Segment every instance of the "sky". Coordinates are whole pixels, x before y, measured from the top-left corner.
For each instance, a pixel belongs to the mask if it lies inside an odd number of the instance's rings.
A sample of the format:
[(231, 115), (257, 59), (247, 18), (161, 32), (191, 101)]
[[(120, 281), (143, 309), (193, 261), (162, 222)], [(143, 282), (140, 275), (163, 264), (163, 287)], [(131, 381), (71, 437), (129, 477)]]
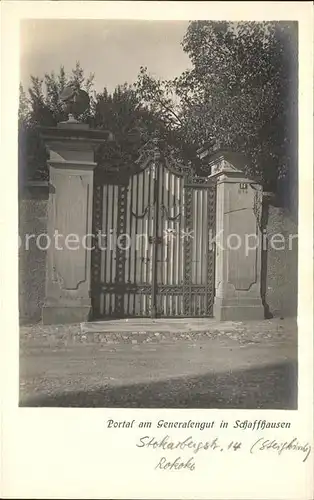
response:
[(26, 90), (30, 84), (30, 75), (41, 77), (47, 72), (53, 71), (57, 72), (62, 64), (69, 73), (78, 60), (86, 74), (95, 73), (95, 91), (101, 91), (105, 86), (110, 92), (119, 84), (135, 82), (141, 66), (147, 66), (149, 73), (163, 79), (173, 78), (181, 73), (190, 66), (189, 57), (184, 53), (180, 44), (188, 26), (188, 21), (131, 21), (81, 20), (22, 20), (20, 34), (20, 80)]

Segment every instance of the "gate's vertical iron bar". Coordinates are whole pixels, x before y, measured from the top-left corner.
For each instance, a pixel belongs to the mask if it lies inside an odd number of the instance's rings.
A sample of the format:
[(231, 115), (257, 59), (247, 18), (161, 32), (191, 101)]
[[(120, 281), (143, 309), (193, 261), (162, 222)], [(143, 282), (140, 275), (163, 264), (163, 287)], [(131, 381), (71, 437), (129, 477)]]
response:
[(205, 292), (203, 298), (202, 315), (205, 316), (207, 311), (206, 300), (206, 291), (209, 285), (207, 282), (207, 275), (206, 271), (207, 267), (207, 251), (208, 233), (209, 229), (208, 225), (209, 223), (207, 215), (207, 189), (203, 189), (203, 240), (202, 244), (203, 248), (202, 256), (203, 254), (202, 265), (202, 283), (205, 287)]
[[(159, 173), (158, 174), (158, 195), (157, 216), (158, 220), (157, 239), (160, 235), (159, 232), (164, 226), (164, 214), (161, 208), (164, 198), (164, 194), (163, 190), (165, 189), (163, 166), (160, 163), (158, 166)], [(161, 242), (156, 243), (156, 259), (157, 265), (156, 280), (156, 284), (160, 285), (164, 283), (164, 269), (163, 264), (165, 248), (163, 241), (159, 241)], [(157, 310), (159, 305), (159, 296), (158, 301)]]
[[(180, 242), (178, 252), (178, 284), (182, 284), (184, 287), (183, 261), (184, 247), (184, 241), (182, 233), (184, 229), (185, 206), (184, 197), (184, 179), (180, 177), (178, 185), (178, 195), (180, 202), (180, 208), (179, 229), (179, 236)], [(178, 301), (178, 305), (179, 309), (178, 314), (183, 315), (183, 292)]]
[[(146, 279), (146, 283), (151, 285), (151, 264), (152, 260), (151, 251), (151, 243), (150, 239), (151, 233), (152, 212), (151, 208), (152, 200), (152, 192), (151, 194), (152, 186), (152, 179), (151, 164), (147, 170), (148, 180), (148, 201), (147, 222), (147, 252)], [(147, 295), (146, 300), (146, 308), (145, 315), (150, 317), (151, 311), (151, 288), (150, 288)]]
[[(101, 228), (102, 234), (101, 242), (101, 246), (105, 245), (105, 248), (101, 250), (102, 257), (101, 268), (101, 282), (106, 284), (106, 270), (108, 255), (108, 233), (107, 229), (108, 207), (108, 185), (102, 186), (103, 192), (103, 197), (105, 197), (105, 201), (103, 205), (103, 213), (102, 215), (103, 219), (103, 223)], [(102, 314), (104, 314), (106, 305), (106, 294), (102, 290), (101, 296), (101, 300), (100, 309)], [(103, 236), (104, 233), (104, 238)]]
[(106, 289), (109, 281), (108, 268), (110, 260), (110, 245), (109, 224), (110, 208), (109, 187), (108, 183), (105, 187), (106, 199), (106, 217), (104, 225), (104, 229), (106, 234), (106, 254), (104, 274), (105, 278), (105, 286), (103, 295), (104, 297), (104, 314), (107, 315), (109, 314), (109, 304), (108, 300), (109, 295)]
[[(107, 183), (104, 187), (104, 195), (106, 198), (105, 204), (106, 206), (106, 210), (103, 227), (105, 234), (106, 234), (105, 239), (105, 244), (106, 248), (104, 251), (105, 256), (104, 261), (104, 265), (103, 263), (104, 269), (103, 276), (104, 276), (103, 280), (106, 287), (107, 280), (108, 280), (107, 273), (107, 265), (109, 258), (109, 239), (108, 228), (109, 200), (109, 196), (108, 185)], [(108, 314), (107, 300), (107, 296), (106, 289), (105, 287), (102, 295), (103, 299), (103, 311), (102, 309), (103, 314)]]
[[(198, 249), (198, 282), (201, 286), (202, 282), (202, 263), (203, 259), (202, 254), (203, 230), (203, 189), (198, 189), (199, 195), (198, 205), (199, 219), (199, 231), (198, 242), (199, 240)], [(199, 317), (202, 313), (202, 300), (203, 295), (199, 294), (197, 301), (197, 313)]]
[[(160, 204), (158, 204), (158, 215), (160, 218), (160, 224), (162, 235), (167, 237), (162, 238), (160, 254), (159, 259), (160, 280), (158, 282), (165, 285), (167, 284), (167, 253), (168, 249), (167, 232), (169, 226), (169, 222), (166, 215), (165, 210), (167, 208), (166, 203), (167, 197), (167, 193), (169, 189), (169, 172), (164, 169), (161, 164), (160, 169), (161, 174), (160, 191), (161, 195)], [(164, 298), (161, 298), (162, 306), (165, 309), (165, 302)], [(161, 206), (166, 207), (161, 211)]]
[[(131, 239), (131, 243), (129, 246), (127, 259), (128, 261), (128, 273), (126, 281), (129, 285), (131, 282), (131, 249), (133, 245), (132, 223), (132, 206), (133, 184), (133, 176), (131, 176), (129, 182), (128, 203), (128, 211), (129, 209), (128, 218), (129, 219), (128, 226), (129, 230), (128, 228), (129, 233), (128, 233)], [(128, 292), (127, 305), (127, 312), (128, 316), (131, 312), (130, 307), (130, 301), (131, 291)]]
[[(168, 223), (165, 210), (161, 208), (166, 206), (168, 179), (168, 172), (161, 163), (159, 166), (159, 177), (158, 181), (159, 185), (158, 219), (158, 237), (161, 238), (160, 242), (157, 247), (157, 282), (159, 285), (163, 285), (167, 284), (166, 278), (167, 258), (167, 238), (162, 237), (167, 234), (164, 231), (168, 228)], [(159, 294), (157, 297), (158, 303), (157, 312), (162, 315), (166, 315), (166, 306), (167, 298), (165, 294)]]
[[(147, 230), (147, 212), (143, 218), (142, 231), (142, 237), (145, 236), (144, 240), (142, 256), (143, 261), (142, 264), (142, 275), (141, 282), (144, 283), (146, 282), (147, 258), (147, 244), (146, 240)], [(143, 210), (146, 210), (148, 203), (148, 195), (147, 191), (148, 187), (147, 178), (147, 169), (143, 173)], [(146, 306), (146, 293), (142, 294), (141, 315), (145, 316)]]
[[(169, 222), (164, 208), (161, 212), (161, 204), (168, 209), (167, 204), (169, 188), (170, 176), (169, 172), (165, 169), (163, 163), (160, 167), (161, 174), (160, 179), (161, 188), (160, 192), (161, 192), (162, 199), (158, 206), (158, 216), (160, 219), (160, 231), (159, 235), (162, 239), (161, 240), (162, 249), (160, 261), (161, 260), (159, 265), (161, 270), (161, 283), (165, 285), (169, 284), (167, 280), (168, 260), (168, 248), (167, 233), (163, 231), (169, 229)], [(166, 287), (164, 288), (164, 292), (158, 296), (158, 300), (160, 305), (160, 314), (168, 316), (167, 308), (168, 296)]]
[(190, 237), (190, 231), (192, 230), (193, 224), (192, 216), (193, 212), (193, 192), (190, 186), (186, 185), (184, 188), (185, 192), (185, 225), (184, 229), (186, 232), (184, 243), (184, 286), (183, 295), (184, 293), (183, 302), (183, 314), (186, 316), (191, 314), (192, 290), (191, 291), (192, 259), (192, 250), (191, 239), (193, 232)]
[[(148, 209), (146, 217), (147, 217), (146, 232), (146, 248), (147, 246), (146, 254), (147, 258), (146, 265), (146, 276), (145, 283), (149, 283), (150, 279), (151, 254), (151, 248), (148, 240), (150, 235), (151, 215), (152, 214), (151, 207), (151, 190), (152, 186), (151, 185), (152, 180), (151, 169), (150, 165), (147, 171), (147, 179), (148, 187), (147, 185), (148, 193), (148, 204), (147, 202)], [(149, 317), (149, 306), (151, 293), (146, 296), (146, 304), (145, 315)]]
[[(176, 239), (177, 243), (176, 258), (177, 263), (176, 284), (181, 285), (182, 278), (181, 275), (181, 257), (180, 259), (182, 243), (181, 237), (182, 235), (181, 231), (182, 227), (183, 208), (182, 195), (182, 178), (178, 176), (177, 181), (177, 194), (178, 204), (180, 215), (177, 220), (177, 234)], [(181, 315), (181, 310), (182, 296), (178, 295), (176, 302), (176, 315)]]
[[(146, 260), (145, 245), (145, 239), (143, 239), (143, 235), (145, 235), (146, 219), (146, 215), (145, 215), (142, 220), (141, 233), (141, 270), (140, 283), (144, 283), (145, 279), (144, 277), (145, 275), (145, 269), (146, 265), (145, 264)], [(147, 172), (143, 171), (142, 176), (142, 181), (143, 183), (141, 197), (142, 195), (142, 212), (144, 213), (145, 210), (147, 206), (146, 197), (146, 173)], [(142, 295), (141, 302), (141, 315), (144, 308), (144, 298)]]
[[(173, 285), (177, 285), (176, 277), (178, 261), (177, 260), (177, 237), (178, 239), (177, 233), (178, 219), (176, 218), (173, 224), (174, 233), (173, 236), (173, 241), (172, 258), (173, 262), (172, 271), (172, 281)], [(179, 204), (177, 198), (177, 189), (178, 177), (174, 175), (173, 182), (173, 196), (174, 216), (177, 216), (179, 212)], [(172, 316), (176, 315), (177, 294), (174, 294), (172, 300)]]
[[(134, 186), (135, 196), (135, 208), (134, 213), (138, 214), (138, 176), (137, 174), (134, 178), (135, 188)], [(133, 255), (134, 269), (133, 267), (134, 275), (134, 283), (137, 283), (136, 279), (137, 263), (137, 249), (135, 244)], [(135, 292), (134, 296), (133, 309), (133, 316), (135, 316), (137, 311), (136, 310), (136, 304), (137, 306), (136, 299), (137, 295)], [(137, 236), (137, 219), (138, 218), (134, 217), (134, 229), (135, 239)]]
[[(92, 311), (93, 317), (99, 317), (102, 311), (101, 306), (102, 290), (101, 292), (102, 274), (102, 261), (103, 257), (100, 245), (99, 247), (97, 238), (95, 242), (95, 247), (92, 251), (91, 258), (92, 273), (91, 275), (92, 279), (91, 286)], [(102, 212), (103, 208), (103, 186), (99, 183), (97, 173), (95, 173), (94, 182), (93, 220), (93, 229), (94, 239), (99, 230), (102, 232), (102, 228), (103, 216)]]
[[(117, 281), (117, 272), (118, 268), (117, 263), (118, 265), (117, 258), (117, 239), (119, 231), (119, 225), (118, 212), (120, 208), (121, 201), (120, 196), (120, 186), (114, 185), (112, 189), (113, 216), (112, 228), (113, 228), (113, 251), (112, 274), (112, 280), (115, 284)], [(116, 312), (116, 298), (117, 294), (112, 292), (111, 299), (111, 306), (114, 313)]]
[[(143, 229), (142, 227), (143, 232), (142, 239), (144, 238), (143, 243), (143, 262), (142, 266), (143, 270), (142, 279), (142, 283), (146, 283), (147, 265), (147, 210), (143, 221)], [(143, 173), (143, 197), (144, 195), (143, 202), (143, 206), (146, 211), (148, 204), (148, 182), (147, 169)], [(142, 316), (145, 316), (146, 309), (147, 295), (146, 293), (143, 293), (142, 298)]]
[[(175, 269), (177, 264), (175, 256), (175, 248), (176, 235), (177, 219), (173, 219), (172, 224), (171, 232), (172, 232), (171, 240), (170, 253), (170, 281), (172, 285), (175, 285)], [(178, 205), (176, 199), (176, 186), (177, 178), (173, 173), (171, 176), (171, 194), (170, 203), (172, 206), (172, 217), (176, 217), (178, 214)], [(170, 300), (170, 312), (171, 316), (175, 316), (175, 298), (176, 294), (172, 293)]]
[(206, 268), (207, 272), (206, 273), (205, 292), (205, 296), (204, 313), (206, 315), (209, 305), (209, 286), (208, 279), (209, 257), (209, 231), (210, 227), (209, 226), (210, 222), (209, 217), (209, 212), (208, 214), (210, 199), (209, 200), (210, 194), (208, 189), (207, 188), (205, 192), (206, 196), (207, 218), (206, 222), (207, 222), (206, 240), (205, 251), (205, 261), (204, 261)]
[[(120, 216), (121, 204), (122, 192), (122, 188), (119, 184), (119, 186), (114, 186), (113, 194), (114, 206), (114, 221), (115, 219), (114, 228), (115, 239), (114, 250), (114, 258), (115, 266), (113, 269), (113, 279), (115, 283), (120, 282), (119, 275), (119, 268), (120, 252), (118, 246), (117, 240), (120, 234)], [(120, 306), (121, 300), (120, 302), (120, 297), (118, 293), (114, 293), (112, 296), (112, 308), (114, 312), (118, 311), (118, 316), (121, 316)], [(119, 200), (119, 203), (116, 203), (116, 200)]]
[(108, 259), (106, 265), (107, 265), (106, 270), (107, 279), (107, 283), (109, 283), (109, 290), (106, 296), (106, 306), (109, 316), (112, 312), (111, 307), (111, 294), (110, 287), (112, 283), (113, 256), (112, 232), (113, 218), (113, 199), (112, 195), (113, 185), (108, 185), (108, 191), (107, 189), (108, 197), (108, 210), (107, 223), (108, 245)]
[[(117, 238), (118, 238), (120, 230), (119, 219), (119, 215), (121, 204), (121, 185), (116, 186), (116, 184), (113, 188), (113, 197), (114, 217), (114, 221), (113, 225), (115, 238), (114, 239), (114, 245), (113, 256), (115, 264), (115, 268), (113, 268), (113, 280), (116, 284), (119, 280), (119, 255), (117, 255), (119, 251), (118, 248)], [(117, 302), (118, 292), (112, 294), (111, 301), (112, 299), (112, 309), (114, 313), (120, 316), (120, 312), (118, 309), (119, 303), (119, 299)]]
[(198, 284), (202, 283), (202, 239), (203, 229), (203, 206), (202, 189), (198, 189), (198, 203), (199, 225), (198, 243), (197, 247), (198, 255), (197, 259), (198, 261), (197, 270), (198, 280)]
[[(167, 280), (168, 284), (173, 285), (172, 275), (173, 271), (173, 263), (174, 265), (173, 256), (173, 239), (174, 235), (173, 233), (174, 225), (174, 221), (168, 221), (168, 226), (170, 230), (170, 237), (168, 242), (167, 253), (167, 264), (168, 278)], [(170, 217), (174, 217), (175, 213), (173, 196), (174, 182), (174, 174), (169, 172), (168, 200), (167, 209)], [(172, 314), (173, 292), (170, 292), (167, 298), (167, 315), (171, 316)]]
[[(196, 283), (199, 284), (199, 272), (200, 265), (199, 250), (200, 246), (201, 224), (201, 213), (200, 194), (201, 194), (199, 189), (196, 189), (196, 212), (194, 215), (197, 221), (197, 225), (196, 246)], [(194, 313), (197, 317), (199, 314), (199, 295), (197, 292), (194, 296), (195, 311)]]
[(152, 259), (152, 298), (151, 317), (156, 319), (157, 313), (157, 254), (156, 250), (158, 230), (158, 217), (159, 195), (159, 156), (157, 152), (155, 152), (154, 157), (154, 194), (153, 231), (153, 236)]
[[(137, 260), (138, 254), (136, 246), (134, 248), (133, 257), (134, 269), (133, 267), (134, 277), (134, 283), (137, 283)], [(137, 174), (134, 179), (136, 187), (134, 187), (135, 195), (135, 211), (134, 209), (135, 214), (138, 214), (138, 174)], [(133, 315), (137, 315), (137, 293), (134, 294), (133, 311)], [(137, 237), (138, 227), (138, 220), (135, 216), (134, 221), (134, 231), (135, 237)]]
[[(171, 255), (172, 237), (172, 233), (171, 233), (173, 222), (167, 219), (167, 227), (170, 231), (169, 238), (167, 238), (167, 252), (166, 263), (167, 267), (166, 276), (166, 281), (167, 285), (171, 285)], [(174, 214), (171, 213), (171, 190), (173, 174), (171, 172), (167, 172), (168, 174), (168, 191), (167, 210), (170, 217)], [(170, 291), (166, 296), (165, 312), (167, 316), (171, 316), (171, 300), (172, 294)]]
[[(137, 272), (136, 273), (136, 283), (142, 283), (142, 271), (144, 263), (143, 262), (143, 242), (141, 237), (139, 243), (136, 247), (137, 256), (136, 257)], [(138, 175), (138, 197), (137, 214), (142, 214), (144, 210), (144, 193), (143, 191), (144, 187), (143, 183), (144, 179), (144, 173), (140, 172)], [(142, 308), (143, 296), (141, 292), (139, 292), (136, 299), (137, 305), (136, 307), (137, 311), (137, 316), (140, 316), (142, 313)], [(139, 218), (137, 222), (137, 235), (143, 235), (143, 218)]]
[[(171, 270), (171, 284), (175, 286), (175, 271), (177, 263), (176, 258), (176, 237), (177, 239), (176, 233), (177, 219), (172, 220), (172, 227), (171, 250), (170, 254)], [(177, 177), (172, 174), (171, 203), (173, 208), (172, 211), (172, 217), (176, 217), (178, 213), (178, 205), (176, 201), (176, 189)], [(171, 299), (170, 312), (173, 317), (175, 314), (175, 299), (176, 295), (172, 294)]]
[[(130, 280), (131, 272), (131, 249), (133, 245), (132, 224), (132, 192), (133, 176), (131, 176), (129, 180), (127, 195), (127, 205), (128, 213), (126, 213), (127, 223), (126, 233), (129, 235), (129, 247), (127, 252), (126, 265), (126, 275), (125, 280), (128, 285), (132, 281)], [(131, 292), (129, 289), (127, 293), (126, 306), (126, 314), (129, 315), (131, 311), (130, 310), (130, 298)]]
[(202, 215), (201, 234), (201, 239), (200, 258), (201, 262), (200, 273), (200, 284), (205, 284), (204, 276), (204, 272), (205, 270), (203, 258), (205, 249), (204, 246), (204, 242), (206, 239), (207, 228), (206, 227), (206, 219), (205, 204), (206, 190), (201, 189), (201, 211)]
[[(138, 214), (138, 175), (136, 175), (135, 177), (134, 175), (134, 180), (133, 189), (135, 194), (134, 205), (135, 205), (134, 210), (133, 208), (135, 214)], [(133, 252), (133, 269), (134, 283), (137, 283), (136, 277), (137, 267), (137, 249), (135, 244), (132, 254)], [(134, 226), (134, 232), (135, 238), (137, 238), (138, 222), (137, 218), (135, 217), (133, 218)], [(137, 295), (135, 292), (134, 296), (133, 307), (133, 315), (136, 315), (136, 301)]]
[[(132, 212), (136, 213), (134, 207), (135, 185), (135, 180), (136, 176), (134, 174), (131, 178), (131, 184), (130, 191), (131, 189), (130, 208), (130, 228), (131, 236), (132, 240), (135, 239), (135, 221)], [(131, 244), (129, 251), (129, 283), (135, 283), (134, 274), (134, 251), (135, 245)], [(134, 316), (134, 303), (135, 299), (134, 294), (130, 292), (129, 314)]]
[(195, 276), (196, 258), (196, 246), (197, 224), (197, 220), (195, 216), (195, 212), (196, 208), (195, 206), (196, 202), (196, 190), (192, 190), (191, 189), (192, 193), (191, 220), (190, 218), (193, 234), (192, 232), (191, 252), (192, 250), (191, 257), (191, 280), (194, 284), (195, 280)]
[(126, 213), (127, 191), (127, 186), (123, 185), (119, 185), (117, 194), (119, 201), (116, 214), (117, 228), (117, 232), (119, 240), (115, 245), (116, 251), (116, 277), (115, 281), (119, 284), (119, 290), (115, 297), (115, 309), (119, 317), (123, 316), (125, 312), (124, 308), (125, 288), (123, 291), (123, 285), (125, 278), (125, 263), (126, 259), (125, 250), (125, 239), (120, 240), (120, 237), (126, 233)]
[[(192, 268), (192, 272), (191, 283), (197, 284), (197, 264), (198, 266), (197, 258), (198, 260), (197, 244), (199, 228), (198, 207), (198, 190), (193, 188), (193, 204), (192, 213), (193, 235), (192, 239), (193, 243), (192, 263), (193, 262)], [(197, 297), (193, 292), (191, 287), (191, 312), (194, 317), (196, 315)]]
[[(110, 190), (111, 194), (111, 200), (112, 210), (111, 215), (112, 217), (110, 229), (111, 237), (111, 253), (110, 276), (110, 283), (116, 283), (116, 254), (117, 236), (118, 226), (116, 216), (117, 215), (116, 210), (117, 206), (120, 202), (118, 196), (116, 199), (116, 186), (112, 185)], [(109, 298), (110, 304), (110, 315), (115, 315), (115, 298), (116, 292), (111, 290)]]

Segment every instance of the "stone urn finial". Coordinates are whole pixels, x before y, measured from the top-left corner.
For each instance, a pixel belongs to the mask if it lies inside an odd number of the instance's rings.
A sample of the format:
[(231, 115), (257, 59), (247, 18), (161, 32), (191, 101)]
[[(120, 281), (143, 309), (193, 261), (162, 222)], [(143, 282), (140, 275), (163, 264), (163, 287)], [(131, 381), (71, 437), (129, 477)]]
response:
[(73, 83), (66, 86), (63, 90), (60, 95), (60, 100), (64, 103), (66, 107), (66, 111), (68, 115), (68, 122), (78, 122), (78, 117), (82, 114), (88, 109), (90, 104), (90, 100), (88, 94), (84, 90), (80, 89), (78, 85)]

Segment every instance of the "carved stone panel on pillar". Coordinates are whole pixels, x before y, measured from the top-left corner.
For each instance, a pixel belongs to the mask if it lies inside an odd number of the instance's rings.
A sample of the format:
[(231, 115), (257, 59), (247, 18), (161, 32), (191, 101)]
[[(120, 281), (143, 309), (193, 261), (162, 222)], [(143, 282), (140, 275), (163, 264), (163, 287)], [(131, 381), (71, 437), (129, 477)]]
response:
[(87, 125), (72, 121), (61, 123), (56, 127), (42, 129), (42, 136), (49, 150), (50, 193), (48, 211), (48, 235), (50, 243), (48, 250), (46, 286), (46, 300), (43, 307), (42, 316), (44, 324), (81, 322), (89, 320), (91, 313), (90, 280), (91, 273), (92, 227), (93, 178), (93, 171), (96, 165), (94, 161), (94, 149), (99, 143), (103, 143), (107, 136), (107, 132), (91, 130)]
[(217, 184), (216, 207), (216, 259), (214, 316), (219, 320), (237, 320), (264, 319), (264, 310), (261, 297), (261, 260), (262, 238), (260, 223), (260, 218), (262, 198), (262, 187), (255, 182), (245, 177), (244, 173), (227, 160), (226, 155), (222, 154), (212, 162), (212, 173), (211, 178), (216, 179)]

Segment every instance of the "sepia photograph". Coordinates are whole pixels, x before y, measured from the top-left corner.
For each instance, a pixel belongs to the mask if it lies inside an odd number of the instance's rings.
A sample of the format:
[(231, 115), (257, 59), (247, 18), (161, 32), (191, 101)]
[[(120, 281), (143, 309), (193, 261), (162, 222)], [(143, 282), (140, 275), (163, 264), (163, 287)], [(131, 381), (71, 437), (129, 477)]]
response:
[(298, 35), (298, 21), (150, 20), (94, 19), (28, 19), (20, 20), (20, 48), (18, 129), (19, 339), (19, 407), (32, 407), (298, 410)]

